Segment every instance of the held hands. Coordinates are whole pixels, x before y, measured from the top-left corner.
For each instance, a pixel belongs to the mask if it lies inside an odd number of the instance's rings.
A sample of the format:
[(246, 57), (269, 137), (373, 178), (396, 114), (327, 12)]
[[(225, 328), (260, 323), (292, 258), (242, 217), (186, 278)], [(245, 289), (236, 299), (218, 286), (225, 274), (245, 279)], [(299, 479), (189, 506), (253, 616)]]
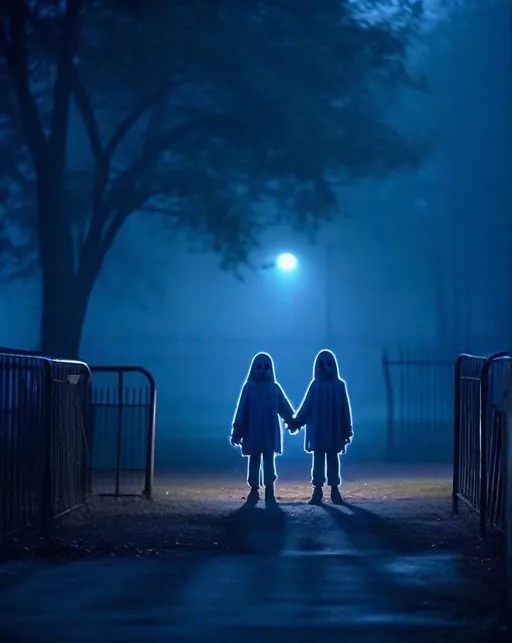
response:
[(290, 433), (291, 435), (298, 433), (302, 427), (303, 426), (299, 423), (293, 417), (290, 422), (287, 423), (286, 427)]
[(230, 439), (231, 445), (236, 446), (241, 446), (242, 442), (242, 438), (240, 436), (236, 435), (232, 435)]

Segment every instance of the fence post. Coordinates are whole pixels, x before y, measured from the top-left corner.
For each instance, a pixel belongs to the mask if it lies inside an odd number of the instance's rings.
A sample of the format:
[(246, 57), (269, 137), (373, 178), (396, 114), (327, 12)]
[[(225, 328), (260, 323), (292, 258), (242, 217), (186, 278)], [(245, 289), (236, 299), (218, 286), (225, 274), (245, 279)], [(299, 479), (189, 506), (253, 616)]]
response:
[(489, 384), (489, 373), (494, 358), (492, 355), (484, 362), (481, 373), (480, 404), (480, 508), (480, 534), (483, 538), (487, 530), (487, 511), (488, 489), (488, 436), (487, 427)]
[(92, 378), (90, 375), (88, 385), (88, 400), (87, 421), (86, 428), (88, 456), (87, 485), (87, 493), (92, 494), (93, 459), (94, 452), (95, 422), (95, 409), (93, 405), (92, 382)]
[(480, 440), (480, 535), (484, 536), (487, 530), (488, 516), (488, 479), (489, 475), (488, 470), (488, 441), (489, 411), (490, 407), (489, 400), (489, 392), (490, 374), (494, 361), (500, 358), (508, 356), (508, 352), (500, 352), (494, 354), (487, 358), (482, 367), (481, 374)]
[(460, 476), (460, 452), (461, 418), (461, 384), (462, 368), (464, 356), (460, 355), (456, 361), (454, 375), (454, 436), (453, 459), (453, 473), (452, 496), (452, 513), (457, 514), (459, 510)]
[(91, 376), (90, 371), (85, 376), (85, 382), (83, 386), (84, 396), (82, 401), (83, 405), (79, 412), (81, 411), (83, 428), (82, 447), (82, 476), (83, 492), (84, 500), (92, 491), (92, 407), (91, 384)]
[(154, 462), (155, 440), (156, 416), (156, 386), (154, 381), (151, 377), (150, 384), (150, 412), (149, 427), (147, 439), (147, 456), (144, 495), (146, 495), (147, 499), (151, 499), (153, 490), (154, 474)]
[(53, 409), (53, 375), (51, 363), (49, 359), (44, 359), (44, 390), (43, 395), (44, 399), (43, 448), (43, 472), (41, 484), (41, 502), (40, 517), (41, 523), (40, 527), (44, 537), (48, 536), (49, 523), (53, 516), (52, 487), (52, 446), (53, 420), (54, 416)]
[(391, 376), (389, 355), (387, 351), (384, 351), (382, 357), (382, 363), (384, 378), (385, 391), (387, 406), (387, 423), (386, 432), (387, 462), (393, 462), (395, 449), (394, 448), (395, 429), (394, 422), (394, 400), (392, 382)]
[(505, 474), (506, 478), (505, 485), (505, 519), (506, 541), (506, 561), (507, 583), (507, 613), (512, 624), (512, 361), (507, 361), (504, 374), (502, 395), (503, 405), (505, 412), (505, 445), (506, 463)]
[(116, 478), (115, 495), (120, 496), (120, 482), (121, 460), (122, 438), (123, 422), (124, 384), (123, 371), (119, 369), (118, 376), (118, 396), (117, 433), (117, 447), (116, 470)]

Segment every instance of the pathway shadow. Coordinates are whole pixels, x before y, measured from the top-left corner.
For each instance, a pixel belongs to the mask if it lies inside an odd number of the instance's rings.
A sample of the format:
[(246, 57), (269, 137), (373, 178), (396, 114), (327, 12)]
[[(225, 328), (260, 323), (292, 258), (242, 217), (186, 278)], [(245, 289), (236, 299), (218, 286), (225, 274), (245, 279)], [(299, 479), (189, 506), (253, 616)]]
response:
[[(407, 531), (407, 525), (394, 522), (356, 505), (345, 503), (338, 507), (323, 505), (324, 511), (330, 515), (342, 534), (347, 538), (356, 555), (355, 560), (362, 578), (376, 590), (389, 607), (402, 612), (418, 610), (440, 618), (468, 618), (469, 611), (468, 606), (477, 599), (470, 588), (460, 583), (460, 560), (450, 552), (438, 553), (426, 544), (411, 538)], [(439, 561), (439, 554), (444, 559)]]
[(272, 556), (279, 555), (286, 545), (287, 525), (286, 515), (278, 505), (267, 507), (255, 507), (250, 504), (246, 504), (229, 515), (225, 520), (226, 529), (225, 534), (226, 543), (231, 551), (237, 553)]
[(342, 506), (335, 506), (323, 503), (322, 507), (332, 518), (337, 525), (346, 535), (358, 550), (383, 550), (390, 556), (398, 555), (417, 554), (427, 549), (426, 545), (408, 536), (406, 527), (403, 522), (388, 519), (362, 507), (345, 501)]

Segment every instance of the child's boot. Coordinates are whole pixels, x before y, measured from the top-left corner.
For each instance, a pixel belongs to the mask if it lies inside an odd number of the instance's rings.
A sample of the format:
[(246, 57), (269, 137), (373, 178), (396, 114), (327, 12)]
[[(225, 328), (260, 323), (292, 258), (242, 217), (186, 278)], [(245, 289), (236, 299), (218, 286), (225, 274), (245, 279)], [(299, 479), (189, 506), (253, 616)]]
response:
[(271, 486), (267, 486), (265, 489), (265, 501), (267, 505), (277, 505), (276, 500), (274, 492), (274, 487), (273, 485)]
[(252, 487), (250, 492), (247, 497), (246, 504), (253, 506), (255, 506), (258, 502), (260, 498), (259, 493), (259, 491), (257, 487)]
[(332, 486), (331, 489), (331, 500), (333, 504), (337, 505), (341, 505), (343, 504), (343, 500), (339, 490), (337, 486)]
[(315, 486), (313, 490), (313, 492), (312, 497), (308, 504), (315, 505), (321, 505), (323, 497), (322, 487)]

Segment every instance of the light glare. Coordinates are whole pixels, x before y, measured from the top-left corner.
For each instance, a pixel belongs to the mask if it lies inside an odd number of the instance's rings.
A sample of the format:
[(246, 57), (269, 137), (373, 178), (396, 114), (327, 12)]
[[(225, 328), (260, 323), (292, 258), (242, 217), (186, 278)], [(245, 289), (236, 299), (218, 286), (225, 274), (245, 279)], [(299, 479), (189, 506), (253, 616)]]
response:
[(287, 253), (283, 253), (278, 256), (277, 261), (277, 266), (279, 270), (288, 272), (294, 270), (297, 264), (297, 260), (293, 254)]

